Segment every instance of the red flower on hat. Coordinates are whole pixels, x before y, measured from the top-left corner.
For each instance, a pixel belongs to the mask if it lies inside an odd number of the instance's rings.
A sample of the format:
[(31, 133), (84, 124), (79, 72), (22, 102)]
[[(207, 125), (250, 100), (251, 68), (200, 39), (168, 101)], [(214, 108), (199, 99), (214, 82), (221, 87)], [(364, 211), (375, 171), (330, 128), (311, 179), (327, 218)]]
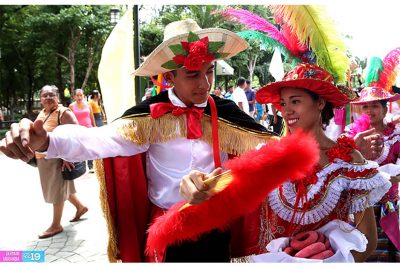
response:
[(176, 69), (185, 66), (189, 70), (196, 71), (200, 70), (204, 62), (210, 62), (221, 57), (226, 56), (226, 54), (217, 52), (224, 44), (224, 42), (209, 42), (208, 36), (201, 39), (195, 34), (192, 32), (190, 32), (188, 38), (188, 42), (182, 42), (179, 44), (168, 46), (175, 55), (171, 60), (163, 64), (162, 67), (169, 69)]

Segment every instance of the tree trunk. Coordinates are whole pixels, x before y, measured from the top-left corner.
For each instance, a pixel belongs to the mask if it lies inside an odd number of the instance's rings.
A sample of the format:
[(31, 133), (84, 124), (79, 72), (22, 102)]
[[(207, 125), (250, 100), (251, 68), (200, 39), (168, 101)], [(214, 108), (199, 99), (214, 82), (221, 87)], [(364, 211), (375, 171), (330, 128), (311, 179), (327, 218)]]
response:
[(81, 87), (81, 88), (83, 91), (86, 86), (91, 73), (92, 68), (94, 63), (94, 57), (95, 59), (94, 52), (93, 44), (91, 41), (88, 46), (88, 65), (86, 71), (85, 77)]
[[(60, 57), (56, 57), (57, 62), (56, 63), (56, 73), (57, 77), (56, 80), (57, 80), (56, 84), (59, 89), (60, 96), (60, 100), (62, 104), (66, 105), (66, 100), (64, 96), (64, 84), (62, 76), (62, 63)], [(60, 45), (59, 44), (58, 50), (58, 54), (62, 54), (64, 50), (64, 46)]]
[(249, 71), (249, 79), (252, 84), (253, 73), (254, 74), (255, 67), (257, 60), (258, 55), (255, 55), (254, 59), (250, 59), (248, 63), (247, 67)]
[(31, 69), (29, 64), (26, 64), (27, 68), (28, 80), (29, 85), (28, 92), (28, 96), (27, 111), (29, 115), (32, 113), (33, 100), (34, 82), (34, 78), (32, 73), (33, 73)]

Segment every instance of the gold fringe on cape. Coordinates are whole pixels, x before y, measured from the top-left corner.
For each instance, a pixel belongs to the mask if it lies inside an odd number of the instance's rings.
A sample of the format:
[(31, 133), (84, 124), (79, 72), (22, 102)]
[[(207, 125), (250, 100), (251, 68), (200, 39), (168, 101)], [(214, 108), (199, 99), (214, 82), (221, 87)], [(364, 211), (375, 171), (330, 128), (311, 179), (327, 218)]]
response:
[(100, 188), (100, 202), (103, 213), (107, 224), (108, 234), (108, 245), (107, 250), (108, 258), (110, 262), (118, 262), (119, 260), (118, 256), (119, 252), (117, 244), (117, 234), (109, 208), (107, 199), (107, 195), (105, 179), (104, 165), (102, 160), (94, 160), (94, 166), (95, 172), (99, 182)]
[[(138, 145), (161, 143), (169, 141), (181, 137), (186, 139), (187, 131), (184, 116), (176, 117), (171, 114), (167, 114), (155, 120), (146, 114), (140, 114), (142, 115), (121, 119), (113, 123), (120, 135), (127, 140), (129, 140)], [(246, 129), (233, 124), (228, 121), (219, 118), (218, 123), (218, 133), (220, 150), (229, 154), (238, 155), (255, 148), (259, 143), (266, 143), (268, 140), (280, 138), (270, 133)], [(108, 246), (108, 257), (110, 262), (119, 262), (119, 252), (117, 243), (118, 239), (116, 231), (108, 206), (103, 160), (95, 160), (95, 169), (100, 185), (100, 198), (102, 210), (107, 223), (109, 237)], [(203, 136), (199, 139), (212, 145), (211, 117), (205, 114), (201, 121), (203, 132)]]
[[(149, 116), (145, 116), (121, 119), (115, 123), (118, 133), (124, 138), (138, 145), (162, 143), (178, 138), (186, 138), (187, 134), (187, 130), (184, 116), (175, 117), (171, 114), (166, 114), (158, 119), (154, 119)], [(272, 139), (279, 138), (270, 133), (252, 130), (235, 125), (224, 119), (218, 119), (218, 125), (219, 147), (221, 151), (235, 155), (239, 155), (251, 149), (255, 149), (258, 144), (267, 142)], [(200, 119), (202, 127), (203, 134), (200, 140), (212, 145), (211, 117), (207, 115)]]

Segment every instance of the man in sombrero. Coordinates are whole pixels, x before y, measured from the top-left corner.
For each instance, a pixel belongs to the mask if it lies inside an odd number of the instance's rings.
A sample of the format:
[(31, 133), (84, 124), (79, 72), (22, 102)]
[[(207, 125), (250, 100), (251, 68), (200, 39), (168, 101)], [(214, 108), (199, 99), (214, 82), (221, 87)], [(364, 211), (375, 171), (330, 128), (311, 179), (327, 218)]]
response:
[[(146, 239), (146, 229), (151, 222), (174, 204), (184, 199), (179, 195), (179, 187), (182, 177), (195, 169), (215, 176), (220, 169), (214, 170), (227, 160), (229, 155), (239, 155), (261, 143), (265, 143), (275, 136), (237, 107), (234, 102), (209, 95), (210, 88), (213, 82), (215, 61), (230, 58), (248, 47), (247, 43), (233, 32), (218, 28), (202, 29), (191, 19), (171, 23), (165, 27), (164, 40), (146, 59), (133, 75), (152, 76), (162, 73), (164, 79), (174, 87), (127, 110), (119, 119), (107, 126), (98, 128), (84, 128), (71, 125), (59, 126), (57, 131), (50, 133), (45, 132), (42, 121), (32, 122), (24, 119), (18, 124), (14, 124), (5, 139), (1, 140), (0, 150), (9, 157), (26, 161), (33, 156), (33, 151), (46, 151), (46, 158), (60, 157), (73, 162), (91, 159), (104, 159), (97, 162), (96, 168), (101, 188), (101, 204), (108, 224), (109, 238), (108, 253), (110, 261), (136, 262), (145, 261), (189, 261), (218, 262), (229, 261), (230, 257), (229, 243), (230, 233), (214, 231), (203, 236), (197, 242), (184, 242), (178, 246), (170, 247), (165, 251), (157, 251), (152, 258), (145, 257), (144, 250)], [(207, 193), (199, 193), (196, 197), (201, 201), (207, 198)], [(201, 190), (203, 185), (191, 184)]]

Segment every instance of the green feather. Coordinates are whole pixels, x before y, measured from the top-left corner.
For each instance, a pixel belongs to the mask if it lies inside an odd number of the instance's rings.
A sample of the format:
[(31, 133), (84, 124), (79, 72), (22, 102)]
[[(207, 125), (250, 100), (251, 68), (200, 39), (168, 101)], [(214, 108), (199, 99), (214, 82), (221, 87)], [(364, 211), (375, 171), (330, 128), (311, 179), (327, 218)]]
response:
[(258, 31), (248, 30), (246, 31), (242, 31), (237, 33), (238, 35), (244, 39), (249, 40), (253, 40), (260, 41), (262, 46), (266, 47), (267, 48), (276, 48), (276, 47), (280, 48), (285, 58), (285, 62), (289, 58), (296, 61), (300, 60), (292, 54), (286, 47), (279, 42), (263, 33)]
[(368, 63), (367, 72), (367, 73), (365, 81), (366, 86), (369, 86), (371, 82), (377, 82), (381, 73), (383, 70), (383, 61), (378, 57), (371, 57)]

